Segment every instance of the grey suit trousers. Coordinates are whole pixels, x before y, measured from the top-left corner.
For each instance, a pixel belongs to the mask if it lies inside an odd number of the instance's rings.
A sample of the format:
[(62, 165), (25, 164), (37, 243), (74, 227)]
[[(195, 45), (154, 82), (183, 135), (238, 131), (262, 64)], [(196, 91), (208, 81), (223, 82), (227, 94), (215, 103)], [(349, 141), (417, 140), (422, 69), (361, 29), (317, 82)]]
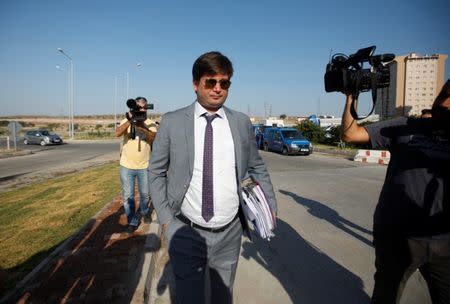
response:
[(176, 303), (208, 304), (209, 303), (232, 303), (232, 299), (233, 295), (232, 290), (236, 272), (240, 251), (243, 230), (239, 219), (235, 219), (233, 223), (225, 230), (221, 232), (215, 233), (194, 228), (182, 222), (175, 217), (170, 223), (166, 231), (166, 235), (170, 260), (175, 277), (175, 295)]

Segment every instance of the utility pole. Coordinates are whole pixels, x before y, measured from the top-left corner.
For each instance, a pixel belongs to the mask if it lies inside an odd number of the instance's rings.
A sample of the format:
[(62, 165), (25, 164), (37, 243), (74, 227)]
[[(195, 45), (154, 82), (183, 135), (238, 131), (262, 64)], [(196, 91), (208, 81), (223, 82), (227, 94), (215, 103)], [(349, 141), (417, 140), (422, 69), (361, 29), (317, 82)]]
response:
[(322, 115), (320, 114), (321, 112), (320, 98), (320, 96), (318, 99), (318, 111), (317, 116)]

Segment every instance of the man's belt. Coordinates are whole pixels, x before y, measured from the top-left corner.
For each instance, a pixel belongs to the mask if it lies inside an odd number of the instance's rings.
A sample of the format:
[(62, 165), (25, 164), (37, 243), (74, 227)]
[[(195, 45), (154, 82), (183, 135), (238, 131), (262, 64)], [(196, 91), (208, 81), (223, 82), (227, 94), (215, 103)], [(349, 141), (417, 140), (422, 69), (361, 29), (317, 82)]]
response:
[(225, 230), (230, 226), (231, 226), (238, 217), (238, 213), (236, 213), (235, 217), (227, 224), (223, 226), (219, 227), (204, 227), (197, 224), (193, 222), (181, 213), (175, 216), (182, 222), (194, 228), (210, 232), (215, 233), (223, 232)]

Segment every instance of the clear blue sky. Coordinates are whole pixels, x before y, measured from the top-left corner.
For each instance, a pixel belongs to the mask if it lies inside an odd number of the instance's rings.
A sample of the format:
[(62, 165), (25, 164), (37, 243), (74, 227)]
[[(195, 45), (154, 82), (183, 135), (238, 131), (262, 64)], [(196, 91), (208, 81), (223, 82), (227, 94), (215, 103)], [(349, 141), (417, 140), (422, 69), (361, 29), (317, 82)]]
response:
[[(341, 115), (344, 99), (340, 93), (324, 93), (323, 76), (331, 50), (350, 54), (362, 47), (377, 45), (376, 53), (392, 53), (403, 55), (413, 52), (421, 54), (450, 54), (450, 4), (449, 0), (351, 1), (283, 1), (250, 0), (234, 1), (169, 1), (133, 0), (128, 1), (22, 0), (1, 0), (0, 5), (0, 116), (22, 114), (68, 115), (68, 60), (56, 50), (61, 47), (74, 59), (75, 87), (75, 115), (98, 114), (113, 114), (114, 76), (119, 75), (117, 113), (125, 112), (126, 87), (125, 74), (130, 73), (130, 97), (141, 95), (154, 102), (156, 112), (162, 113), (190, 104), (196, 98), (192, 89), (191, 67), (195, 59), (206, 51), (219, 50), (231, 59), (236, 69), (227, 105), (233, 108), (252, 115), (264, 115), (264, 104), (271, 104), (272, 114), (305, 115), (315, 113)], [(450, 76), (449, 59), (446, 65), (446, 79)], [(369, 94), (362, 99), (370, 101)], [(55, 69), (56, 64), (64, 70)]]

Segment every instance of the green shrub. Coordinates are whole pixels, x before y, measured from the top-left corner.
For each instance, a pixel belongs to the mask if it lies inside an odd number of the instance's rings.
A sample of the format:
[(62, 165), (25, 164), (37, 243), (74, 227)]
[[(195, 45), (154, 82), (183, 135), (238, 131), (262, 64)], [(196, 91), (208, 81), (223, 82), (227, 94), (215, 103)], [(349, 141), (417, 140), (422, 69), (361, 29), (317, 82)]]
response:
[(314, 143), (320, 143), (324, 142), (325, 138), (325, 131), (319, 126), (308, 120), (305, 120), (298, 124), (294, 127), (296, 128), (310, 141)]

